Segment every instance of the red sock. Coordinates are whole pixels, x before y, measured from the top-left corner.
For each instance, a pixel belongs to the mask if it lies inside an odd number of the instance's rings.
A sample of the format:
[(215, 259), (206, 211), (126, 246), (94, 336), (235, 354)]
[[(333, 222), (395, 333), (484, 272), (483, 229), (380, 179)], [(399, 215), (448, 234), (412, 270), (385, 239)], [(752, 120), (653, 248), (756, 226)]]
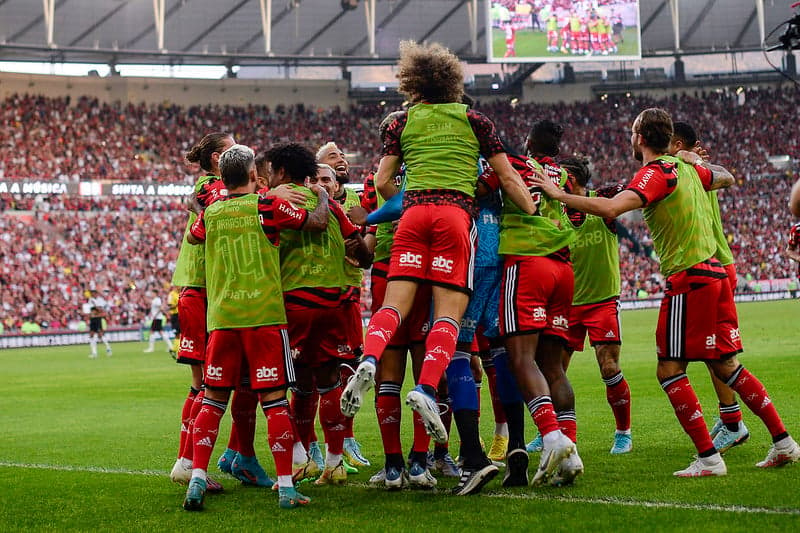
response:
[(664, 380), (661, 384), (662, 388), (666, 393), (681, 425), (693, 442), (699, 454), (703, 454), (713, 449), (714, 447), (704, 420), (701, 405), (686, 375), (680, 374)]
[(401, 426), (401, 403), (400, 394), (401, 384), (393, 382), (382, 382), (378, 388), (378, 393), (376, 399), (376, 412), (385, 454), (398, 454), (402, 455), (402, 445), (400, 436)]
[(199, 468), (207, 471), (210, 459), (217, 437), (219, 430), (220, 422), (228, 403), (215, 401), (205, 398), (201, 409), (194, 422), (194, 427), (192, 435), (193, 445), (193, 468)]
[(181, 425), (178, 457), (183, 457), (182, 453), (186, 446), (189, 434), (189, 428), (191, 421), (191, 410), (196, 397), (199, 391), (190, 386), (190, 391), (183, 405), (181, 417)]
[(630, 391), (629, 387), (621, 371), (610, 378), (603, 380), (606, 385), (606, 397), (615, 418), (616, 424), (616, 429), (620, 431), (626, 431), (630, 429), (630, 415), (631, 411), (630, 406), (631, 402)]
[(426, 352), (422, 367), (418, 384), (430, 386), (436, 389), (455, 351), (459, 328), (458, 324), (450, 318), (439, 318), (433, 322), (425, 342)]
[(303, 393), (293, 392), (291, 400), (291, 411), (293, 416), (298, 438), (305, 448), (308, 450), (311, 439), (317, 406), (314, 400), (314, 395), (307, 393)]
[(570, 410), (566, 411), (557, 412), (556, 416), (559, 427), (562, 433), (575, 443), (577, 442), (577, 423), (574, 410)]
[(786, 433), (786, 429), (765, 388), (761, 382), (741, 365), (735, 372), (727, 384), (735, 391), (737, 392), (742, 400), (752, 412), (760, 418), (769, 431), (772, 437), (775, 437)]
[(231, 432), (231, 441), (235, 438), (236, 450), (244, 456), (251, 457), (256, 455), (254, 447), (255, 430), (256, 426), (256, 409), (258, 405), (258, 395), (248, 389), (238, 388), (234, 393), (231, 403), (231, 414), (233, 422)]
[(394, 307), (381, 307), (371, 318), (365, 335), (364, 346), (364, 355), (373, 357), (379, 361), (383, 352), (400, 325), (401, 319), (399, 312)]
[(320, 400), (319, 413), (320, 423), (322, 427), (328, 452), (332, 454), (342, 454), (343, 450), (343, 442), (345, 433), (344, 418), (340, 408), (340, 401), (343, 388), (340, 384), (333, 389), (320, 393)]
[(431, 438), (426, 432), (424, 424), (422, 419), (418, 413), (414, 410), (413, 415), (413, 440), (412, 451), (426, 453), (429, 448)]
[(559, 425), (550, 396), (540, 396), (534, 398), (527, 403), (528, 408), (534, 422), (538, 429), (540, 434), (543, 436), (553, 431), (561, 429)]
[(734, 402), (733, 404), (728, 405), (720, 403), (719, 406), (719, 411), (721, 422), (730, 428), (736, 425), (737, 429), (739, 424), (742, 420), (742, 415), (740, 407), (738, 403)]
[(183, 448), (181, 455), (182, 458), (191, 459), (193, 458), (193, 436), (192, 438), (195, 420), (202, 407), (203, 400), (205, 396), (205, 390), (201, 389), (199, 393), (195, 397), (194, 401), (191, 407), (190, 416), (188, 427), (188, 435)]
[(292, 475), (292, 458), (293, 446), (296, 439), (286, 398), (280, 400), (262, 403), (262, 407), (267, 419), (267, 437), (271, 452), (273, 456), (277, 475)]
[(319, 393), (315, 388), (311, 394), (311, 412), (310, 416), (311, 420), (309, 438), (309, 442), (320, 442), (316, 433), (316, 426), (315, 422), (317, 417), (318, 407), (319, 409), (320, 397)]
[(484, 366), (484, 375), (486, 376), (489, 388), (495, 424), (501, 424), (508, 423), (502, 406), (502, 402), (498, 396), (497, 385), (497, 376), (496, 369), (493, 364), (492, 365)]

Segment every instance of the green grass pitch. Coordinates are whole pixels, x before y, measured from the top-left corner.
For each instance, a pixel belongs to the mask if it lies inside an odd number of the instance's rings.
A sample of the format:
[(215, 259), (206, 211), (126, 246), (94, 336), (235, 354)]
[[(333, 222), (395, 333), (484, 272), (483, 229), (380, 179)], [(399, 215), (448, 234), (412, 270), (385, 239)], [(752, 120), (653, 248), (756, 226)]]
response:
[[(542, 58), (560, 61), (569, 61), (576, 58), (583, 58), (587, 56), (560, 52), (552, 53), (547, 50), (547, 33), (533, 30), (520, 30), (516, 32), (515, 49), (517, 58)], [(628, 56), (635, 56), (639, 54), (638, 43), (638, 34), (635, 28), (624, 28), (623, 33), (624, 41), (618, 45), (618, 53), (605, 56), (591, 56), (593, 61), (613, 61), (615, 57)], [(506, 51), (504, 31), (498, 28), (492, 28), (492, 58), (502, 58)], [(514, 58), (507, 58), (510, 62), (514, 63)]]
[[(460, 498), (447, 494), (454, 481), (442, 480), (437, 493), (414, 491), (388, 493), (365, 485), (383, 457), (373, 408), (366, 407), (356, 416), (356, 433), (374, 465), (351, 477), (347, 487), (302, 487), (313, 500), (309, 507), (288, 511), (279, 511), (275, 492), (242, 487), (235, 479), (217, 473), (227, 492), (207, 497), (204, 513), (189, 513), (180, 509), (184, 490), (167, 479), (176, 454), (180, 409), (189, 381), (189, 372), (164, 353), (143, 354), (144, 344), (115, 345), (112, 358), (87, 359), (88, 346), (0, 351), (0, 367), (8, 389), (2, 397), (0, 449), (0, 526), (3, 531), (212, 531), (216, 530), (401, 531), (471, 530), (548, 531), (800, 531), (800, 464), (763, 472), (753, 466), (765, 456), (771, 442), (765, 429), (749, 411), (743, 413), (752, 439), (727, 453), (728, 477), (678, 480), (670, 473), (687, 465), (695, 450), (680, 428), (655, 378), (654, 334), (655, 310), (623, 312), (624, 339), (622, 365), (632, 390), (634, 452), (625, 456), (609, 456), (614, 424), (592, 353), (577, 354), (569, 373), (576, 391), (580, 450), (587, 469), (573, 488), (502, 489), (498, 477), (479, 496)], [(797, 301), (740, 304), (741, 328), (747, 351), (741, 359), (766, 384), (790, 431), (800, 436), (800, 380), (798, 373)], [(689, 374), (703, 404), (709, 424), (716, 414), (716, 403), (704, 366), (692, 365)], [(487, 442), (491, 440), (493, 425), (487, 387), (483, 388), (482, 436)], [(265, 441), (264, 420), (260, 416), (256, 442), (263, 465), (274, 474)], [(224, 449), (230, 422), (226, 416), (213, 459)], [(404, 442), (410, 442), (410, 412), (404, 408)]]

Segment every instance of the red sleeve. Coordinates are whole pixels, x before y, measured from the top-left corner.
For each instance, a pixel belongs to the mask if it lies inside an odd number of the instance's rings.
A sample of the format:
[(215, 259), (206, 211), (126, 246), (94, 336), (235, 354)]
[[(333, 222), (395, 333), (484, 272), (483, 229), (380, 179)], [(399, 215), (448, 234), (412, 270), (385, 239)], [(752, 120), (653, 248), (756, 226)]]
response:
[(396, 118), (388, 127), (384, 138), (384, 142), (381, 156), (389, 155), (402, 157), (402, 151), (400, 141), (401, 135), (407, 122), (407, 113), (404, 113)]
[(350, 220), (345, 214), (339, 204), (332, 201), (329, 205), (330, 209), (336, 217), (340, 226), (342, 236), (346, 239), (352, 236), (356, 233), (360, 233), (360, 229), (355, 225)]
[(204, 242), (206, 237), (206, 230), (204, 222), (204, 212), (201, 212), (194, 222), (190, 228), (190, 233), (197, 239)]
[(789, 239), (788, 244), (792, 247), (797, 247), (800, 243), (800, 223), (795, 223), (791, 228), (789, 234)]
[(214, 178), (203, 184), (200, 189), (197, 195), (197, 200), (203, 208), (206, 208), (213, 203), (223, 198), (228, 194), (225, 186), (221, 179), (217, 178)]
[(294, 207), (290, 202), (274, 197), (259, 198), (258, 207), (262, 227), (269, 237), (268, 228), (271, 232), (286, 229), (293, 229), (298, 230), (302, 228), (308, 216), (308, 211)]
[(659, 160), (655, 160), (640, 169), (628, 185), (626, 189), (634, 192), (642, 199), (643, 207), (662, 200), (674, 191), (677, 185), (677, 170), (675, 164), (666, 162)]
[(377, 192), (374, 183), (374, 172), (370, 172), (365, 179), (363, 193), (361, 197), (361, 206), (369, 213), (370, 213), (377, 209), (378, 205)]
[(472, 109), (467, 109), (467, 116), (474, 133), (479, 143), (479, 150), (481, 155), (487, 159), (498, 153), (505, 152), (504, 146), (497, 133), (494, 123), (487, 117), (481, 113)]
[(710, 191), (713, 179), (713, 172), (705, 166), (700, 165), (696, 165), (692, 168), (694, 168), (698, 175), (703, 186), (706, 191)]
[(492, 192), (499, 190), (501, 185), (500, 184), (499, 178), (495, 172), (490, 166), (477, 178)]

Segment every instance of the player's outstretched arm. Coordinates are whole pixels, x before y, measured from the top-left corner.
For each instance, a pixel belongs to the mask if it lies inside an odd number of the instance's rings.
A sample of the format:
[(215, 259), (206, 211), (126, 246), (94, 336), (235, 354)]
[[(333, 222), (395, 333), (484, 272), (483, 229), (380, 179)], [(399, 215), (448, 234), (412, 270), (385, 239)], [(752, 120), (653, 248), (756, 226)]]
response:
[(326, 230), (328, 224), (329, 200), (329, 196), (326, 190), (318, 185), (313, 185), (309, 188), (318, 195), (318, 203), (315, 209), (310, 213), (302, 227), (302, 231), (321, 232)]
[(499, 179), (502, 188), (506, 195), (519, 207), (529, 215), (533, 215), (536, 211), (536, 207), (531, 196), (520, 175), (512, 166), (505, 152), (500, 152), (486, 159)]
[(709, 190), (712, 190), (729, 187), (734, 184), (735, 180), (733, 176), (728, 170), (721, 166), (708, 163), (701, 155), (693, 151), (681, 150), (677, 152), (676, 156), (685, 162), (694, 165), (706, 166), (712, 173), (712, 180)]
[(375, 188), (382, 197), (387, 200), (399, 192), (394, 185), (394, 178), (397, 174), (400, 168), (402, 161), (399, 156), (391, 155), (385, 155), (380, 160), (378, 169), (374, 176)]
[(642, 198), (631, 190), (623, 190), (612, 198), (580, 196), (568, 193), (553, 183), (551, 179), (538, 172), (534, 171), (533, 175), (530, 179), (531, 183), (540, 188), (548, 197), (558, 200), (573, 209), (608, 219), (616, 218), (626, 212), (641, 208), (643, 204)]

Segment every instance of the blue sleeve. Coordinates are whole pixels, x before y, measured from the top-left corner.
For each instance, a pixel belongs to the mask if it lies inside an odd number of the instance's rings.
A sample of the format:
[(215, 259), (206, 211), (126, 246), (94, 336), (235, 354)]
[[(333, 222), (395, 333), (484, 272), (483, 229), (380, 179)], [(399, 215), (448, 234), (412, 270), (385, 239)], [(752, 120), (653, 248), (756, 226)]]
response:
[(374, 211), (367, 216), (367, 224), (370, 225), (393, 221), (399, 219), (402, 213), (402, 208), (403, 192), (402, 190), (390, 198), (378, 209)]

